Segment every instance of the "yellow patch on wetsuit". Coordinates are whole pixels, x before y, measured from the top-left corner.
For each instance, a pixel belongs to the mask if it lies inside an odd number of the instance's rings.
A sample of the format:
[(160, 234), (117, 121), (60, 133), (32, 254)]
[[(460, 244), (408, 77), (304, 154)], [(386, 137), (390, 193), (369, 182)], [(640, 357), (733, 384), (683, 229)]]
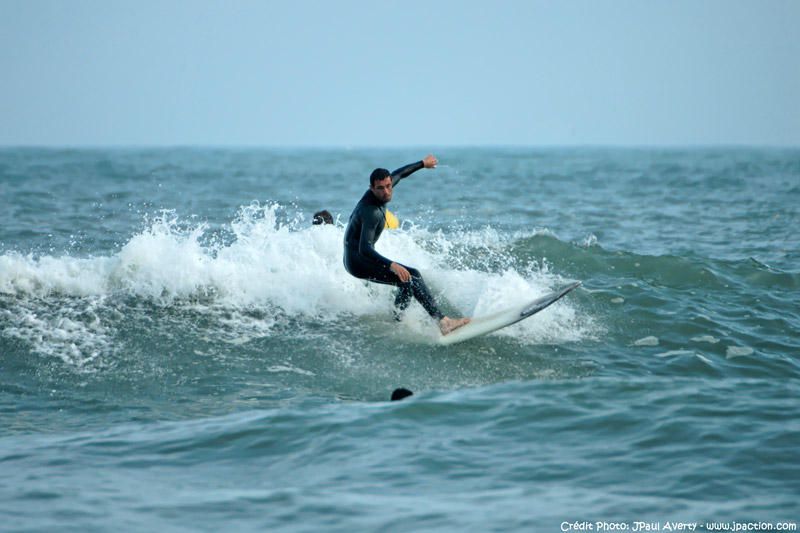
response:
[(400, 225), (399, 220), (396, 215), (395, 215), (390, 211), (386, 208), (385, 215), (385, 224), (384, 229), (398, 229)]

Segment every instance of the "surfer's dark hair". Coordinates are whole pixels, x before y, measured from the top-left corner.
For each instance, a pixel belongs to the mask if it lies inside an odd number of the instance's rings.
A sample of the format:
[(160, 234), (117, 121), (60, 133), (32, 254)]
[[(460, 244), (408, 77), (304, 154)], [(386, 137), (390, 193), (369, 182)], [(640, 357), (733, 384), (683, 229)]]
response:
[(312, 220), (313, 225), (333, 224), (333, 218), (330, 212), (326, 210), (321, 210), (323, 211), (319, 211), (313, 215), (313, 222)]
[(372, 187), (376, 181), (380, 181), (385, 179), (391, 176), (390, 171), (384, 168), (377, 168), (370, 174), (370, 187)]

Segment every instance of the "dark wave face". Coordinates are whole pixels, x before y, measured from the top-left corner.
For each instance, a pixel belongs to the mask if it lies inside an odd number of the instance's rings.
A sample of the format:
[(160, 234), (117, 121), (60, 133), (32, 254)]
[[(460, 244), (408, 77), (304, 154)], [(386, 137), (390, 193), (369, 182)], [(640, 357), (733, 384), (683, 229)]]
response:
[[(398, 529), (557, 530), (563, 521), (668, 521), (792, 520), (798, 494), (800, 302), (800, 151), (771, 149), (615, 150), (448, 149), (437, 151), (440, 168), (420, 171), (398, 185), (390, 207), (402, 221), (400, 230), (383, 232), (377, 251), (420, 270), (449, 315), (484, 315), (540, 296), (578, 279), (583, 286), (536, 316), (498, 332), (447, 348), (436, 345), (437, 327), (416, 303), (395, 322), (392, 289), (351, 278), (342, 267), (343, 228), (374, 167), (398, 167), (426, 155), (415, 151), (123, 150), (1, 149), (0, 159), (0, 458), (0, 516), (9, 529), (109, 529), (125, 523), (132, 528), (368, 530)], [(313, 227), (310, 216), (321, 208), (332, 212), (337, 224)], [(387, 403), (392, 390), (403, 385), (415, 394), (399, 403)]]

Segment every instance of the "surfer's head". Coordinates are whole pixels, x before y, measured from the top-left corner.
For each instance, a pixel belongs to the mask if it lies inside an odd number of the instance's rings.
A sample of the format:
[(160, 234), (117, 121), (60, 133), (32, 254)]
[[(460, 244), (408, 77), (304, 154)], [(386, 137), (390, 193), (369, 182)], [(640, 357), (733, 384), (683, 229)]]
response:
[(314, 225), (333, 224), (333, 218), (329, 211), (324, 210), (314, 213), (312, 223)]
[(375, 197), (382, 203), (388, 203), (392, 197), (392, 181), (390, 172), (386, 169), (382, 168), (377, 168), (372, 173), (370, 177), (370, 189)]
[(381, 181), (391, 176), (390, 172), (384, 168), (377, 168), (370, 174), (370, 187), (372, 187), (376, 181)]

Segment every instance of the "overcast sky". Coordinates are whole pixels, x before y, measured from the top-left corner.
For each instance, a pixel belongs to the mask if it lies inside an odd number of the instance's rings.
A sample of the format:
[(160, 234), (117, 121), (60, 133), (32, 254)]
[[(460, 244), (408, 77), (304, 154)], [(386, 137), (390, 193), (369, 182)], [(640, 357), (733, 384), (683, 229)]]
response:
[(604, 145), (714, 145), (719, 144), (800, 145), (800, 0), (720, 1), (408, 1), (204, 1), (78, 1), (0, 0), (0, 145), (250, 145), (283, 146)]

